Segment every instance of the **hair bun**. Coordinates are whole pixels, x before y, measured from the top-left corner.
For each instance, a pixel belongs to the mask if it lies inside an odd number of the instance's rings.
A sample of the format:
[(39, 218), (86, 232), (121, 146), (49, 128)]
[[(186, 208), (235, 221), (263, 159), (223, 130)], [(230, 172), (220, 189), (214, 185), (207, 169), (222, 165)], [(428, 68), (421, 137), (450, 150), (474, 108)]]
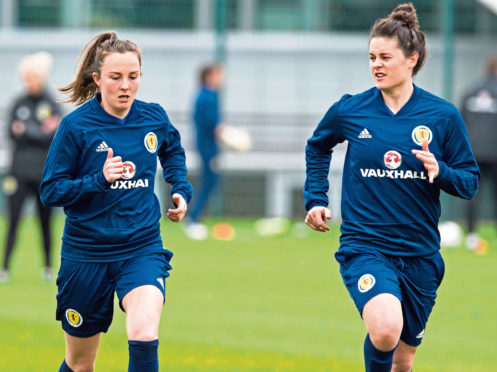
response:
[(419, 27), (416, 11), (412, 3), (404, 3), (397, 6), (392, 12), (389, 17), (391, 20), (395, 20), (400, 22), (404, 24), (408, 28), (417, 30)]

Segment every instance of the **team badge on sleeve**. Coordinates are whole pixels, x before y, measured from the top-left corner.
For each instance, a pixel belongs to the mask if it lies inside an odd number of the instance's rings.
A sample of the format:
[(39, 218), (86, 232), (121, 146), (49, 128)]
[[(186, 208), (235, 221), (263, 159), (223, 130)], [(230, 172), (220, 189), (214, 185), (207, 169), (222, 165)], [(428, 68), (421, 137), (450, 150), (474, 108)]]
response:
[(149, 151), (151, 153), (155, 153), (157, 149), (158, 143), (156, 134), (153, 132), (149, 132), (145, 135), (144, 142), (145, 146), (148, 152)]
[(433, 138), (433, 135), (431, 129), (426, 126), (418, 126), (413, 130), (412, 135), (413, 142), (422, 147), (422, 143), (427, 140), (429, 145)]
[(375, 279), (373, 275), (369, 274), (363, 274), (358, 281), (358, 288), (361, 293), (364, 293), (370, 290), (375, 284)]
[(69, 324), (73, 327), (79, 327), (83, 322), (83, 318), (80, 313), (73, 309), (67, 309), (65, 313), (66, 318)]

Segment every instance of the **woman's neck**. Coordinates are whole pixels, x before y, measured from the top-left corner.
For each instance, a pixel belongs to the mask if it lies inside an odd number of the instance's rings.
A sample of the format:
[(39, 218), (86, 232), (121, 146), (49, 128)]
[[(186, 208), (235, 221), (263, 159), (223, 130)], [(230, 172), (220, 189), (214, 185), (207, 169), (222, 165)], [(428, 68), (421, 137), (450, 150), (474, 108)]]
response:
[(381, 90), (382, 97), (387, 107), (396, 115), (401, 109), (409, 100), (412, 95), (414, 88), (412, 81), (409, 81), (402, 85), (394, 88), (390, 89)]

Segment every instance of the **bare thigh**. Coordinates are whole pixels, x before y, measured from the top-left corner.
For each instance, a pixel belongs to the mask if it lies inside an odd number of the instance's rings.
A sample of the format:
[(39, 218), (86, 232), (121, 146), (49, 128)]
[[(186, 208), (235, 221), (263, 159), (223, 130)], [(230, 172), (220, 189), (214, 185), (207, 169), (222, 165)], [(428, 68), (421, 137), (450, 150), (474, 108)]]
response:
[(129, 340), (146, 341), (150, 341), (158, 339), (158, 330), (164, 299), (162, 292), (156, 287), (152, 285), (145, 285), (133, 289), (124, 296), (122, 303), (124, 309), (126, 313), (126, 328)]
[(83, 371), (91, 371), (93, 370), (100, 342), (101, 333), (87, 338), (75, 337), (65, 333), (66, 345), (66, 362), (71, 369), (76, 372)]

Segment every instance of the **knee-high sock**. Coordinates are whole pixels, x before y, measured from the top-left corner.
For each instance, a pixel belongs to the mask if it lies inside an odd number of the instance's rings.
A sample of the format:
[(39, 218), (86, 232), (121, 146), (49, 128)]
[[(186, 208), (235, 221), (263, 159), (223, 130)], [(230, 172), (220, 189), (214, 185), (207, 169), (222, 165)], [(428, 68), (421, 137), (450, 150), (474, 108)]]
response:
[(392, 367), (393, 357), (394, 352), (395, 348), (389, 351), (382, 351), (377, 349), (372, 343), (368, 334), (366, 337), (364, 344), (364, 350), (365, 368), (366, 372), (390, 372)]
[(64, 361), (63, 361), (61, 366), (60, 367), (59, 372), (74, 372), (71, 368), (70, 369), (66, 363), (65, 358)]
[(158, 340), (148, 341), (140, 341), (128, 340), (129, 348), (129, 363), (128, 372), (158, 372), (158, 346), (159, 342)]

